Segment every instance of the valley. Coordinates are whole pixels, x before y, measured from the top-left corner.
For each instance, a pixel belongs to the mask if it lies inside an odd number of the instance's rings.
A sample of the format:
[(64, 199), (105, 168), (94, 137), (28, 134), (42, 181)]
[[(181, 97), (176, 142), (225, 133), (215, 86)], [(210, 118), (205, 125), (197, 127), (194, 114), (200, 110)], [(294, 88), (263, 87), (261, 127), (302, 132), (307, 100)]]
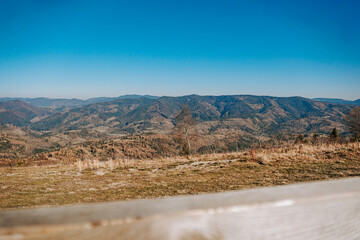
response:
[[(100, 98), (99, 102), (92, 103), (84, 106), (68, 108), (64, 105), (58, 105), (58, 109), (34, 106), (20, 100), (13, 100), (0, 103), (0, 148), (0, 166), (10, 166), (38, 164), (51, 164), (63, 161), (74, 161), (79, 158), (118, 158), (123, 157), (139, 159), (144, 158), (175, 156), (183, 154), (183, 135), (175, 132), (178, 123), (176, 119), (182, 108), (188, 105), (191, 117), (195, 121), (192, 126), (189, 141), (193, 142), (191, 152), (201, 154), (230, 152), (268, 144), (275, 146), (288, 141), (294, 142), (299, 135), (303, 135), (306, 141), (311, 141), (313, 135), (320, 136), (325, 142), (332, 129), (336, 128), (343, 140), (350, 137), (348, 130), (345, 125), (344, 117), (354, 106), (321, 102), (299, 97), (281, 98), (277, 97), (242, 95), (216, 96), (204, 96), (192, 95), (180, 97), (159, 97), (130, 95), (130, 97), (110, 98)], [(68, 101), (60, 100), (56, 104), (68, 104)], [(64, 157), (64, 150), (68, 156)], [(89, 149), (90, 144), (93, 149)]]

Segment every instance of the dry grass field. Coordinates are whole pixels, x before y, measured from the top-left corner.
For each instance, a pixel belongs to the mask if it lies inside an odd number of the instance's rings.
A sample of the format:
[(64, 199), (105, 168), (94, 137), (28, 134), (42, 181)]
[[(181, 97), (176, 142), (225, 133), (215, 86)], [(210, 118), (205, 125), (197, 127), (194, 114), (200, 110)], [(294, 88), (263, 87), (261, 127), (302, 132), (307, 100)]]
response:
[(7, 167), (0, 168), (0, 209), (9, 209), (84, 203), (159, 197), (224, 191), (287, 184), (300, 182), (333, 179), (355, 176), (360, 176), (360, 143), (349, 143), (345, 144), (334, 144), (312, 145), (300, 144), (287, 147), (268, 149), (261, 149), (223, 154), (196, 155), (187, 157), (163, 158), (148, 160), (125, 159), (104, 161), (92, 160), (78, 161), (73, 164), (60, 164), (47, 166)]

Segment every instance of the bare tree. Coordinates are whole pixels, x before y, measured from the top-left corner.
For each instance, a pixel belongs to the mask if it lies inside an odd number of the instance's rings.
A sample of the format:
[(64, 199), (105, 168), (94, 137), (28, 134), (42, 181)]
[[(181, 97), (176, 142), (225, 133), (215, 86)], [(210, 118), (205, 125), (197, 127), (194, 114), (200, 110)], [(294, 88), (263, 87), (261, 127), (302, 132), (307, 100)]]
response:
[(176, 118), (176, 121), (175, 132), (177, 132), (181, 135), (182, 135), (185, 142), (184, 145), (184, 149), (183, 149), (185, 154), (190, 154), (191, 146), (191, 135), (193, 134), (196, 123), (195, 119), (193, 118), (190, 110), (188, 105), (184, 105), (181, 111)]
[(253, 133), (254, 139), (256, 142), (257, 147), (261, 148), (263, 147), (263, 143), (268, 139), (266, 130), (268, 129), (268, 125), (261, 121), (257, 119), (255, 123), (254, 121), (253, 128)]
[(355, 140), (360, 140), (360, 107), (357, 106), (350, 111), (345, 118), (346, 123), (350, 131), (353, 135)]

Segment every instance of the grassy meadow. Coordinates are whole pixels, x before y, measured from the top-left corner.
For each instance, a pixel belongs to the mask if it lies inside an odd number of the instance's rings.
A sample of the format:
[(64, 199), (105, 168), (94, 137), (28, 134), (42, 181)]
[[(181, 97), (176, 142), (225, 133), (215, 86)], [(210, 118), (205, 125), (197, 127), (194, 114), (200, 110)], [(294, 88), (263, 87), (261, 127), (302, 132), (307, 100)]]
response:
[(344, 144), (334, 143), (317, 145), (297, 144), (292, 146), (267, 149), (254, 149), (246, 151), (222, 154), (193, 155), (186, 157), (160, 158), (156, 159), (123, 159), (103, 161), (95, 160), (79, 160), (75, 162), (44, 166), (12, 167), (0, 167), (0, 209), (28, 208), (33, 207), (124, 200), (162, 197), (189, 194), (195, 194), (236, 190), (311, 181), (335, 179), (356, 176), (360, 176), (360, 143), (348, 143)]

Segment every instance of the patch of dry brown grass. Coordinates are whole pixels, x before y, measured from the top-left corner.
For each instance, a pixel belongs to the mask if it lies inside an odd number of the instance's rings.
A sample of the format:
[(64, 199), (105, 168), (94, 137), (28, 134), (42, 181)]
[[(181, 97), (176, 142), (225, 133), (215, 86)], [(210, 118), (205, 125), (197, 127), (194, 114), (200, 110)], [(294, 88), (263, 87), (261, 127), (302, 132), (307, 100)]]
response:
[(147, 159), (120, 159), (101, 161), (89, 159), (73, 163), (50, 166), (0, 168), (0, 208), (5, 209), (69, 204), (159, 197), (210, 192), (215, 192), (287, 184), (308, 181), (332, 179), (355, 176), (360, 176), (360, 143), (350, 143), (348, 144), (331, 144), (314, 146), (310, 145), (296, 145), (285, 148), (262, 149), (222, 154), (197, 155), (186, 157)]

